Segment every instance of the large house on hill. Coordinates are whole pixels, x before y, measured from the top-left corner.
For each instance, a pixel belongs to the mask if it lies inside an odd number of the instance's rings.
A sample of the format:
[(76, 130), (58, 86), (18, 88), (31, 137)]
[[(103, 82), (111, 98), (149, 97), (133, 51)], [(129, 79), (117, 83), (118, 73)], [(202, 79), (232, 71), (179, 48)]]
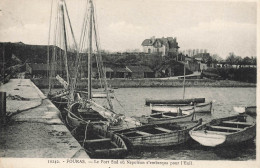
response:
[(154, 36), (149, 39), (145, 39), (142, 43), (143, 51), (145, 53), (157, 53), (163, 55), (161, 56), (176, 55), (177, 57), (179, 47), (177, 42), (176, 38), (171, 37), (163, 38), (165, 37), (159, 38), (155, 38)]

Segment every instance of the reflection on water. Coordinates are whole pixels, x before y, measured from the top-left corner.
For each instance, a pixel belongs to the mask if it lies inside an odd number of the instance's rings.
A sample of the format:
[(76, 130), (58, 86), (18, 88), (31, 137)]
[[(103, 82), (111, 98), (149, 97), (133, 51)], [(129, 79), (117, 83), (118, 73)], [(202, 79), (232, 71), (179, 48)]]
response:
[[(183, 160), (251, 160), (256, 158), (256, 147), (255, 140), (233, 146), (212, 148), (202, 146), (192, 140), (185, 144), (180, 146), (176, 146), (164, 148), (155, 148), (136, 151), (132, 151), (127, 158), (130, 159), (160, 159)], [(206, 98), (206, 101), (213, 101), (213, 109), (212, 114), (197, 114), (196, 119), (202, 118), (204, 122), (209, 121), (214, 118), (223, 117), (236, 114), (233, 110), (233, 106), (256, 106), (256, 88), (186, 88), (186, 93), (185, 98)], [(151, 113), (150, 108), (151, 107), (145, 106), (145, 98), (160, 99), (181, 99), (183, 96), (183, 92), (182, 88), (122, 88), (114, 90), (115, 99), (113, 99), (113, 104), (116, 112), (124, 114), (127, 116), (136, 116), (147, 115)], [(97, 100), (102, 104), (105, 100), (103, 99)]]

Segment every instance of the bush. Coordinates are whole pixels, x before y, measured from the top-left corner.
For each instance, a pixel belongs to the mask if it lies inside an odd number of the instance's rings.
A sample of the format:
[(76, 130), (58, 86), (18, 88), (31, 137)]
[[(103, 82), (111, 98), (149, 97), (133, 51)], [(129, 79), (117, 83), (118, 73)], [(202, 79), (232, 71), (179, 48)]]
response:
[(231, 68), (210, 68), (206, 70), (203, 71), (215, 74), (219, 76), (223, 79), (227, 79), (232, 80), (245, 82), (256, 83), (256, 76), (257, 78), (256, 72), (256, 68), (252, 68), (247, 67), (243, 68), (237, 68), (239, 69)]

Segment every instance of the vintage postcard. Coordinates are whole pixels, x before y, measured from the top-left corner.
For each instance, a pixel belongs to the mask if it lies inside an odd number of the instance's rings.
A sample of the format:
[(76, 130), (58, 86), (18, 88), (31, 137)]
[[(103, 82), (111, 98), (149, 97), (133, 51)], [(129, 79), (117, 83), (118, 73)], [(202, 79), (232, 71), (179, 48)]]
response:
[(0, 0), (0, 142), (0, 167), (103, 167), (107, 168), (126, 167), (215, 167), (255, 168), (259, 166), (257, 127), (257, 70), (259, 30), (259, 1), (255, 0), (242, 1), (230, 0), (219, 0), (213, 1), (201, 0), (39, 0)]

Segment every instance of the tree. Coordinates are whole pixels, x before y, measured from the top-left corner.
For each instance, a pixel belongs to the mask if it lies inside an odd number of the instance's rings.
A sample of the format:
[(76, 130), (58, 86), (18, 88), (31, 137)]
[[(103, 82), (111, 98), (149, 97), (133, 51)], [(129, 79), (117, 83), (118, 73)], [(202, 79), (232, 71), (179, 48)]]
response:
[(212, 60), (219, 62), (219, 61), (223, 61), (223, 57), (222, 59), (219, 55), (216, 54), (213, 54), (212, 56)]
[(251, 56), (251, 61), (252, 65), (256, 65), (257, 62), (256, 57)]
[(226, 58), (226, 62), (227, 62), (231, 65), (235, 64), (235, 55), (232, 51), (230, 54), (229, 52), (229, 56)]
[(245, 65), (251, 65), (251, 60), (248, 56), (244, 58), (242, 62), (244, 66)]

